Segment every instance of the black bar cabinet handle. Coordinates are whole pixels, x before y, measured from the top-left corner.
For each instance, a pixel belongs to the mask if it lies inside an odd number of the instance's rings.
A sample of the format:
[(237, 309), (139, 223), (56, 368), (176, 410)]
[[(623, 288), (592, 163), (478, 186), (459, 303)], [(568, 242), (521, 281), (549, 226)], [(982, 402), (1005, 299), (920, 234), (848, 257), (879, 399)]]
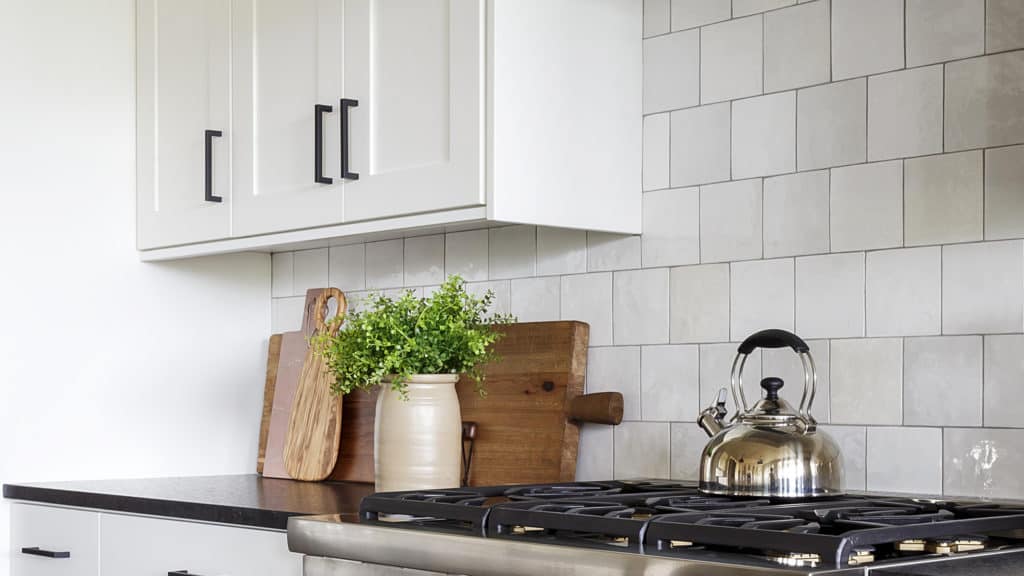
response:
[(325, 184), (333, 184), (333, 178), (322, 176), (323, 168), (323, 113), (329, 113), (333, 111), (333, 107), (329, 105), (323, 105), (317, 104), (315, 107), (315, 145), (314, 149), (315, 157), (315, 170), (314, 175), (316, 183)]
[(49, 558), (70, 558), (70, 551), (54, 551), (42, 549), (38, 547), (24, 547), (20, 550), (23, 554), (46, 557)]
[(171, 571), (167, 573), (167, 576), (202, 576), (194, 573), (191, 573), (187, 570), (180, 570), (176, 571)]
[(359, 180), (359, 173), (349, 172), (348, 152), (349, 144), (349, 134), (348, 109), (352, 107), (358, 107), (358, 100), (352, 99), (340, 99), (340, 106), (341, 110), (340, 119), (341, 145), (340, 149), (341, 175), (342, 179)]
[(213, 202), (217, 203), (222, 202), (222, 197), (213, 195), (213, 146), (212, 139), (215, 137), (222, 137), (222, 131), (216, 130), (205, 130), (205, 200), (209, 202)]

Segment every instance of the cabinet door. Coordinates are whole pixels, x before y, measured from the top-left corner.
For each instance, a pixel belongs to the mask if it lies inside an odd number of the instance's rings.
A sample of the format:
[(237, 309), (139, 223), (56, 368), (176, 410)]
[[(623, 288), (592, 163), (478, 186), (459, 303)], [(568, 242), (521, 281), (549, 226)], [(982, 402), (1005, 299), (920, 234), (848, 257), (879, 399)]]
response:
[(137, 182), (138, 248), (145, 249), (227, 238), (230, 234), (231, 174), (230, 59), (230, 0), (138, 0), (137, 5)]
[(350, 171), (357, 173), (360, 179), (348, 183), (345, 195), (345, 220), (353, 221), (483, 204), (484, 200), (483, 166), (484, 108), (484, 2), (477, 0), (345, 0), (345, 98), (356, 100), (358, 105), (349, 109)]
[(16, 503), (11, 506), (11, 573), (16, 576), (99, 576), (99, 558), (97, 542), (99, 537), (99, 513)]
[(190, 574), (209, 576), (300, 576), (302, 556), (288, 551), (286, 533), (157, 518), (109, 514), (101, 514), (99, 547), (104, 576), (166, 576), (169, 572), (186, 571)]
[[(344, 181), (340, 179), (339, 152), (339, 101), (342, 96), (343, 0), (234, 0), (234, 38), (236, 65), (233, 73), (236, 132), (236, 199), (233, 211), (233, 236), (243, 236), (341, 223)], [(321, 174), (315, 173), (318, 147), (322, 158)], [(316, 112), (317, 105), (332, 107), (330, 112)], [(322, 121), (322, 133), (317, 140), (317, 117)]]

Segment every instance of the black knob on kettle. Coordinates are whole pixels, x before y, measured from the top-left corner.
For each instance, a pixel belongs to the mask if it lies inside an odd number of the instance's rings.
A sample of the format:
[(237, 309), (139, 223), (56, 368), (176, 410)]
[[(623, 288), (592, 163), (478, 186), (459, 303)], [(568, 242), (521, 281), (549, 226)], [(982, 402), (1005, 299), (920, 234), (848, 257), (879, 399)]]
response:
[(775, 377), (767, 377), (761, 380), (760, 385), (766, 392), (765, 400), (778, 400), (778, 391), (784, 386), (784, 382), (781, 378)]

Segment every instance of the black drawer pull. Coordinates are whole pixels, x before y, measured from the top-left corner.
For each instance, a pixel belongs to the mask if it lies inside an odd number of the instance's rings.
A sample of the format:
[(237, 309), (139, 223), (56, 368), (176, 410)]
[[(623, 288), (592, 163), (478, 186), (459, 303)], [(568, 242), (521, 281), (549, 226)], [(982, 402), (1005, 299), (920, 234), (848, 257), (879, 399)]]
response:
[(222, 197), (213, 195), (213, 160), (212, 141), (213, 137), (222, 137), (222, 131), (216, 130), (205, 130), (205, 201), (218, 203), (222, 201)]
[(359, 180), (359, 174), (348, 171), (349, 163), (348, 155), (349, 141), (349, 131), (348, 112), (349, 108), (358, 106), (358, 100), (350, 99), (341, 99), (340, 104), (341, 112), (340, 116), (341, 148), (340, 146), (341, 175), (342, 179)]
[(315, 165), (314, 178), (316, 183), (325, 184), (333, 184), (333, 178), (322, 176), (323, 170), (323, 113), (329, 113), (333, 111), (333, 107), (329, 105), (323, 105), (317, 104), (315, 107), (315, 139), (314, 154)]
[(167, 576), (202, 576), (194, 573), (191, 573), (187, 570), (180, 570), (176, 571), (171, 571), (167, 573)]
[(46, 557), (49, 558), (70, 558), (70, 551), (54, 551), (42, 549), (38, 547), (24, 547), (20, 550), (23, 554)]

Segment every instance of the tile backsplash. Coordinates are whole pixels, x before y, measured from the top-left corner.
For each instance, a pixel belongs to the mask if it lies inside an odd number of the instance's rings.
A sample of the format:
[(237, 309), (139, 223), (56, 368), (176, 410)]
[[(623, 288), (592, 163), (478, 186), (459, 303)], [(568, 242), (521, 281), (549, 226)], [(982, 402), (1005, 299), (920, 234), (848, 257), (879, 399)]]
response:
[[(524, 225), (274, 254), (273, 316), (275, 332), (299, 327), (304, 290), (327, 283), (345, 290), (354, 302), (371, 290), (428, 292), (448, 274), (461, 274), (475, 291), (494, 290), (497, 308), (529, 321), (576, 319), (591, 324), (588, 390), (619, 390), (626, 398), (625, 421), (620, 427), (584, 426), (578, 470), (579, 479), (664, 475), (694, 480), (705, 437), (693, 420), (727, 382), (736, 343), (760, 328), (783, 327), (809, 339), (820, 375), (814, 414), (844, 450), (847, 488), (1024, 498), (1024, 187), (1024, 2), (1016, 0), (644, 0), (644, 234), (632, 237)], [(744, 385), (748, 397), (757, 394), (758, 375), (779, 375), (788, 382), (783, 395), (798, 402), (802, 377), (794, 355), (775, 350), (751, 356)]]

